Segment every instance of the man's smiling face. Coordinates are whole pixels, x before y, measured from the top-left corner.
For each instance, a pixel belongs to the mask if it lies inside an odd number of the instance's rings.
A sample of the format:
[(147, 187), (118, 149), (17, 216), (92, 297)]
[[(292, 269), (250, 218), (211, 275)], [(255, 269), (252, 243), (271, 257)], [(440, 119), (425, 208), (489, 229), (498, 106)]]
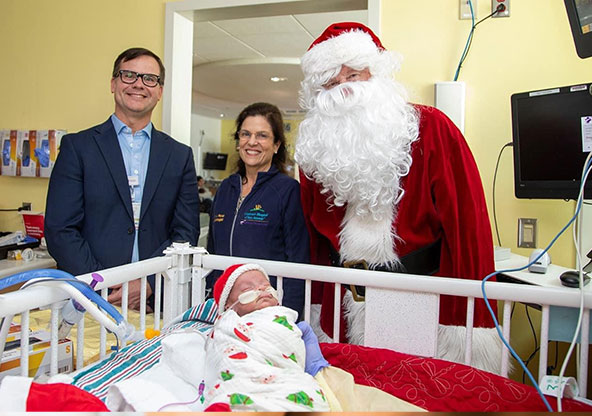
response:
[[(120, 76), (111, 79), (111, 91), (114, 95), (115, 103), (115, 115), (127, 124), (129, 119), (140, 119), (145, 117), (149, 120), (153, 109), (161, 98), (163, 89), (160, 84), (153, 87), (147, 87), (139, 77), (133, 84), (127, 84), (122, 81)], [(154, 74), (160, 76), (160, 71), (159, 66), (156, 60), (149, 56), (141, 56), (121, 63), (120, 69), (132, 71), (142, 74)]]

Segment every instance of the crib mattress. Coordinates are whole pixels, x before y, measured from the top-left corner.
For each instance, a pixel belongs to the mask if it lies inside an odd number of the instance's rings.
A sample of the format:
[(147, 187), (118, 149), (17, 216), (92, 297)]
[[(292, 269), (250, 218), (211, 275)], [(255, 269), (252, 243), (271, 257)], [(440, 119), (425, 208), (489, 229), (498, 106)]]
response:
[[(472, 367), (448, 361), (405, 354), (390, 350), (346, 344), (321, 343), (322, 352), (330, 364), (352, 374), (356, 383), (377, 388), (405, 401), (430, 411), (489, 411), (493, 412), (516, 411), (546, 411), (545, 405), (533, 387)], [(157, 364), (161, 353), (160, 342), (165, 333), (158, 337), (138, 342), (75, 375), (73, 384), (104, 399), (111, 384), (139, 374)], [(182, 321), (168, 328), (166, 333), (191, 327), (202, 332), (208, 332), (213, 324), (216, 311), (214, 301), (210, 300), (185, 312)], [(564, 411), (592, 411), (592, 407), (578, 401), (566, 399), (562, 401)], [(556, 398), (548, 397), (549, 403), (556, 409)]]

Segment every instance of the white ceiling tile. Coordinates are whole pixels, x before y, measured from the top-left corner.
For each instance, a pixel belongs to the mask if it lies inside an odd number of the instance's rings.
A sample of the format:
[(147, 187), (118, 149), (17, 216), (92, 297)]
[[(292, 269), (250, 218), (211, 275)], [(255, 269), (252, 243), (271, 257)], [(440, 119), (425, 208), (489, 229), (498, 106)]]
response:
[(223, 38), (209, 39), (203, 39), (199, 40), (194, 43), (194, 51), (199, 56), (210, 61), (233, 59), (255, 58), (262, 57), (262, 55), (253, 50), (238, 40), (229, 36)]
[(243, 35), (242, 40), (247, 44), (255, 49), (267, 57), (295, 57), (300, 58), (308, 48), (312, 40), (308, 36), (296, 36), (292, 33), (276, 33), (271, 36), (268, 34), (261, 34)]
[(367, 10), (361, 10), (357, 11), (346, 11), (326, 13), (304, 14), (294, 15), (295, 19), (299, 21), (315, 39), (332, 23), (353, 21), (367, 24), (368, 20), (368, 15)]
[(211, 22), (196, 22), (194, 25), (194, 39), (207, 39), (219, 37), (224, 37), (228, 35), (225, 32)]
[[(248, 103), (259, 101), (267, 101), (275, 104), (283, 108), (299, 108), (297, 92), (302, 78), (300, 67), (296, 65), (273, 64), (265, 65), (238, 65), (219, 66), (215, 65), (199, 67), (194, 70), (194, 88), (205, 96), (220, 100)], [(287, 77), (286, 82), (276, 83), (271, 82), (270, 78), (277, 75)]]
[[(330, 24), (341, 21), (355, 21), (367, 24), (367, 11), (350, 11), (238, 19), (231, 19), (194, 23), (194, 72), (193, 85), (195, 102), (193, 106), (196, 113), (217, 117), (219, 112), (230, 113), (233, 118), (243, 106), (256, 101), (266, 101), (278, 105), (285, 114), (290, 113), (299, 114), (298, 95), (302, 74), (299, 64), (282, 65), (274, 63), (246, 64), (237, 63), (237, 59), (287, 57), (300, 58), (308, 48), (313, 40)], [(272, 76), (287, 76), (288, 82), (273, 83), (268, 79)], [(215, 61), (229, 61), (221, 65)]]
[(194, 53), (193, 56), (193, 66), (203, 64), (211, 61), (202, 56), (196, 53)]
[(303, 29), (295, 19), (291, 16), (275, 16), (271, 17), (263, 17), (228, 20), (222, 20), (213, 22), (214, 24), (235, 36), (240, 37), (243, 35), (248, 35), (265, 33), (269, 34), (276, 33), (302, 33)]

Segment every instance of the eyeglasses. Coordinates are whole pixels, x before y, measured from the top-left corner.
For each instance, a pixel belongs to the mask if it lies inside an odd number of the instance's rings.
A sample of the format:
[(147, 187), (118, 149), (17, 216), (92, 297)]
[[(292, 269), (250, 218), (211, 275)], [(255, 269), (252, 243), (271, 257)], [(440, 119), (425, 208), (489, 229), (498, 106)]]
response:
[(141, 78), (143, 84), (148, 87), (153, 87), (157, 86), (160, 82), (160, 76), (153, 74), (142, 74), (134, 71), (126, 70), (119, 70), (118, 75), (121, 79), (122, 83), (131, 84), (135, 83), (138, 78)]
[(257, 141), (264, 141), (268, 140), (272, 138), (272, 136), (269, 132), (259, 131), (261, 132), (252, 133), (247, 130), (240, 130), (238, 134), (239, 139), (244, 141), (249, 140), (254, 134)]

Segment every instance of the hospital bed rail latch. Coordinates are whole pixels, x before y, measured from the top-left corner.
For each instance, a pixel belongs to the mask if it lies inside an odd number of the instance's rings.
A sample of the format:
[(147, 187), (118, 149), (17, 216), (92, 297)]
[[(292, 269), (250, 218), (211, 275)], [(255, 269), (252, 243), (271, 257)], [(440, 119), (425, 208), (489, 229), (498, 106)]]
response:
[[(349, 285), (349, 288), (352, 293), (353, 299), (357, 302), (361, 302), (365, 301), (365, 286), (358, 286), (351, 284), (353, 285)], [(367, 264), (366, 260), (353, 260), (349, 261), (345, 261), (342, 266), (345, 268), (349, 268), (365, 270), (369, 270), (368, 264)]]

